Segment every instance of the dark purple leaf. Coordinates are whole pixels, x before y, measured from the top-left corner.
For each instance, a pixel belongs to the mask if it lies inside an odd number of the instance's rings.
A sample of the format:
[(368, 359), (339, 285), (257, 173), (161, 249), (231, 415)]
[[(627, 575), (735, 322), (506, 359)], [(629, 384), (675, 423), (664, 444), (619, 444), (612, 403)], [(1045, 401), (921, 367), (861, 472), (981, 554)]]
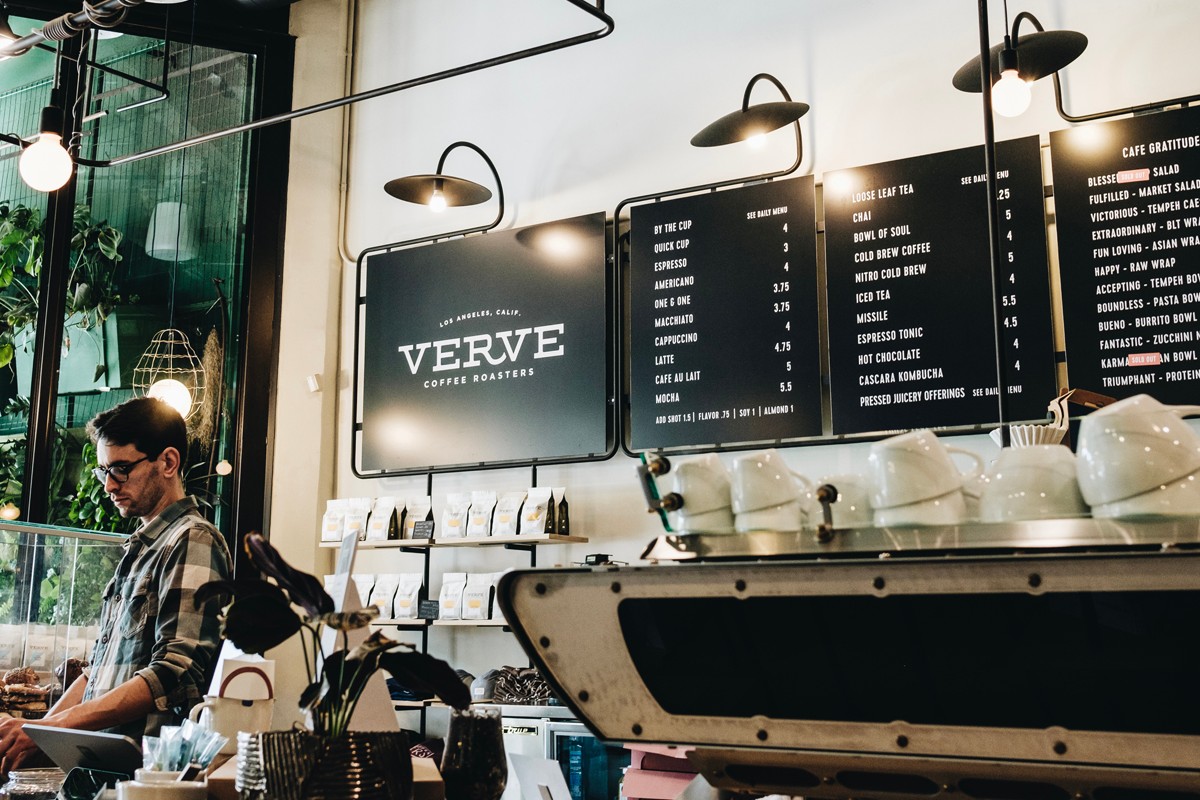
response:
[(284, 596), (281, 591), (277, 595), (259, 594), (237, 599), (226, 611), (223, 636), (244, 652), (260, 654), (284, 642), (300, 629), (301, 622)]
[(308, 685), (302, 693), (299, 702), (299, 708), (302, 710), (307, 710), (313, 706), (319, 698), (323, 684), (323, 681), (318, 680)]
[(260, 579), (239, 579), (229, 580), (210, 581), (200, 586), (193, 595), (194, 607), (199, 608), (213, 599), (230, 597), (237, 598), (244, 598), (256, 595), (265, 594), (275, 595), (283, 597), (282, 592), (278, 587)]
[(324, 590), (319, 580), (314, 576), (291, 567), (260, 533), (252, 532), (245, 537), (245, 548), (253, 564), (267, 576), (273, 578), (286, 593), (292, 602), (305, 610), (311, 618), (334, 611), (334, 601)]
[(424, 653), (394, 649), (381, 654), (379, 662), (383, 669), (403, 685), (419, 693), (434, 694), (447, 704), (460, 709), (470, 706), (470, 690), (452, 668), (445, 662)]

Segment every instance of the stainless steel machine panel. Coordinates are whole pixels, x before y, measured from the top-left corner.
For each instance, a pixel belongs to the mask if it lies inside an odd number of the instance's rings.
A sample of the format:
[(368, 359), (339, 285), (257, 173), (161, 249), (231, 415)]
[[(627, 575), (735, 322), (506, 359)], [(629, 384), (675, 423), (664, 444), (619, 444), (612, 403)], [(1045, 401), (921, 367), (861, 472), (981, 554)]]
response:
[(809, 797), (1039, 797), (1150, 798), (1146, 791), (1176, 792), (1170, 800), (1200, 799), (1200, 693), (1189, 690), (1200, 667), (1191, 634), (1200, 615), (1200, 554), (1184, 546), (1119, 552), (890, 553), (862, 557), (523, 571), (507, 574), (500, 584), (500, 603), (523, 644), (562, 697), (602, 739), (695, 745), (694, 761), (712, 784), (745, 791), (802, 794)]

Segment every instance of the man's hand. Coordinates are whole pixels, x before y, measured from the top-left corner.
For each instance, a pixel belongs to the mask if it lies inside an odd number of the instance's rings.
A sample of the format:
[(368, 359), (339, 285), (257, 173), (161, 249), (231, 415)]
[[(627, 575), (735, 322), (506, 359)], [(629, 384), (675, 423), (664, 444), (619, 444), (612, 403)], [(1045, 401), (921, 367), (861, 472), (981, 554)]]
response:
[(19, 768), (40, 752), (36, 745), (23, 730), (24, 720), (12, 718), (0, 719), (0, 774), (7, 775), (11, 770)]

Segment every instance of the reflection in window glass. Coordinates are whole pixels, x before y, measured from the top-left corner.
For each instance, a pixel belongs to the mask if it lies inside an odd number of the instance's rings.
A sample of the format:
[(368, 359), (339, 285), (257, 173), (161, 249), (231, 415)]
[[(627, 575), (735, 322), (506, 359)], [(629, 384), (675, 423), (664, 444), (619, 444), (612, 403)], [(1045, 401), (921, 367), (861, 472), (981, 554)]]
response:
[[(184, 377), (194, 408), (188, 419), (192, 448), (186, 465), (189, 488), (219, 527), (228, 519), (232, 481), (218, 477), (215, 468), (231, 444), (229, 417), (237, 379), (230, 332), (238, 329), (240, 305), (222, 299), (242, 297), (249, 136), (240, 134), (169, 154), (111, 167), (78, 169), (72, 259), (60, 370), (49, 522), (102, 531), (129, 531), (132, 521), (121, 520), (90, 473), (96, 457), (83, 429), (91, 417), (145, 390), (156, 376), (143, 359), (156, 335), (168, 329), (195, 354)], [(82, 68), (88, 90), (76, 109), (85, 122), (73, 143), (81, 157), (106, 161), (250, 120), (255, 59), (247, 54), (129, 35), (93, 42), (87, 60), (102, 66)], [(36, 274), (0, 292), (14, 341), (14, 362), (0, 377), (0, 450), (1, 505), (20, 496), (24, 465), (23, 445), (36, 336), (17, 311), (36, 312)], [(38, 51), (0, 63), (0, 128), (29, 137), (50, 94), (54, 55)], [(40, 236), (44, 196), (29, 189), (18, 178), (13, 147), (11, 157), (0, 151), (0, 199), (8, 197), (8, 229), (0, 229), (0, 242), (20, 222)], [(13, 18), (13, 28), (20, 33), (40, 24)], [(0, 243), (0, 270), (7, 263)]]

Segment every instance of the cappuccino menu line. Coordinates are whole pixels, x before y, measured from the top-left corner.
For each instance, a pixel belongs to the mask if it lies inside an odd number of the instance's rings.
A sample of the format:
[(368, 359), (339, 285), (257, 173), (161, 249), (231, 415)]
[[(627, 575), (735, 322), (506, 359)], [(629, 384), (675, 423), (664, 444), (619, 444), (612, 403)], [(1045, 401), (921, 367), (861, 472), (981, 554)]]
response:
[[(985, 179), (982, 148), (969, 148), (825, 174), (826, 241), (833, 433), (981, 424), (999, 419)], [(998, 299), (1004, 385), (1009, 396), (1009, 419), (1041, 418), (1055, 391), (1039, 148), (1036, 137), (998, 144), (997, 198), (999, 203), (1003, 292)]]
[(631, 214), (631, 288), (630, 447), (635, 450), (708, 445), (821, 435), (817, 316), (814, 180), (809, 176), (633, 207)]
[(1165, 402), (1194, 403), (1200, 377), (1200, 133), (1200, 108), (1190, 108), (1051, 133), (1051, 145), (1070, 385), (1120, 397), (1146, 392)]

